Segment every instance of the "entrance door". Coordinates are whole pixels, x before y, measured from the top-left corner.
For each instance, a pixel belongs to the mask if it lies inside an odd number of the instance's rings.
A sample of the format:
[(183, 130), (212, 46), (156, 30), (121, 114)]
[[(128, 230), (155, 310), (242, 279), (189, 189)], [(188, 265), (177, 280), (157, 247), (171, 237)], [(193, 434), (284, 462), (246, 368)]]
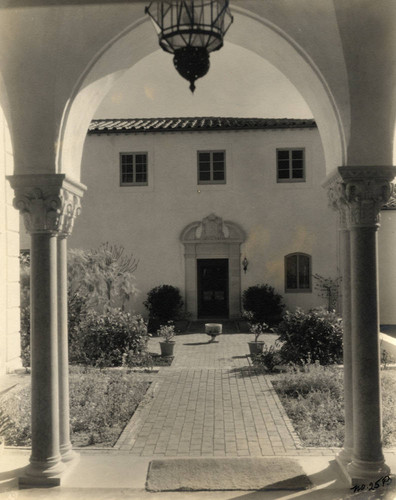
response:
[(197, 266), (198, 300), (198, 317), (207, 317), (205, 318), (218, 317), (227, 318), (229, 313), (228, 310), (228, 259), (197, 259)]

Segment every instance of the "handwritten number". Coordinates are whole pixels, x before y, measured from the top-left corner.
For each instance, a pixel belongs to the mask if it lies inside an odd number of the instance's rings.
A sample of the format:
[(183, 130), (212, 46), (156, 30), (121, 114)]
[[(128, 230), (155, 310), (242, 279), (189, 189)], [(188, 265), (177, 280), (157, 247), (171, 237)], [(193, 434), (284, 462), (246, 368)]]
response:
[[(370, 482), (367, 488), (369, 492), (370, 491), (373, 491), (381, 486), (380, 482), (381, 484), (382, 482), (382, 486), (388, 485), (392, 482), (392, 478), (388, 475), (387, 475), (380, 478), (374, 482)], [(364, 491), (366, 487), (365, 483), (360, 485), (354, 485), (354, 486), (350, 488), (354, 493), (357, 492)]]

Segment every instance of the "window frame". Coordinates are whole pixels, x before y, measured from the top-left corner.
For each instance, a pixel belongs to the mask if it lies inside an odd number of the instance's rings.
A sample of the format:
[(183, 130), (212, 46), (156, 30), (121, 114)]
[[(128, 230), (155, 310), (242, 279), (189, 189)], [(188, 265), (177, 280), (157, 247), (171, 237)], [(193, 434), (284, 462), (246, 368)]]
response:
[[(226, 174), (226, 150), (197, 150), (197, 181), (198, 185), (223, 185), (227, 183)], [(223, 153), (224, 179), (220, 180), (214, 180), (213, 177), (214, 170), (213, 169), (213, 153)], [(200, 154), (209, 152), (210, 156), (210, 180), (200, 180)]]
[[(306, 253), (300, 252), (294, 252), (289, 254), (285, 255), (284, 260), (284, 287), (285, 293), (312, 293), (312, 256)], [(297, 255), (297, 288), (288, 288), (287, 277), (287, 263), (288, 259)], [(299, 278), (300, 274), (299, 269), (299, 256), (308, 257), (309, 267), (308, 274), (309, 284), (309, 288), (300, 288)]]
[[(143, 186), (148, 186), (149, 173), (148, 170), (148, 151), (138, 151), (136, 152), (119, 152), (119, 183), (120, 187)], [(127, 155), (132, 155), (133, 159), (132, 172), (133, 178), (133, 182), (123, 182), (122, 178), (123, 176), (123, 165), (122, 161), (123, 157)], [(146, 169), (145, 171), (146, 177), (146, 181), (142, 182), (136, 182), (136, 156), (145, 154), (146, 160), (145, 165)]]
[[(277, 183), (297, 183), (306, 182), (306, 151), (304, 147), (289, 147), (285, 148), (276, 148), (276, 177)], [(289, 178), (279, 178), (279, 163), (278, 152), (287, 150), (289, 153)], [(292, 178), (293, 172), (293, 160), (292, 155), (293, 151), (302, 151), (303, 173), (303, 178)]]

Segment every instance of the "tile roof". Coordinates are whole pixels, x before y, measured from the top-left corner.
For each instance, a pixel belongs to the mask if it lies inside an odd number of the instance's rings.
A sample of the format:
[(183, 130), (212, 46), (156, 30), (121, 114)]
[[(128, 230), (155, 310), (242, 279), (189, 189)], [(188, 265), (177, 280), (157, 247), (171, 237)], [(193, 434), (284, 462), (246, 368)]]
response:
[(185, 118), (152, 118), (118, 119), (100, 119), (92, 120), (88, 130), (89, 134), (132, 133), (159, 132), (202, 131), (213, 130), (251, 130), (303, 128), (316, 128), (316, 122), (312, 119), (264, 118), (236, 118), (214, 117), (187, 117)]

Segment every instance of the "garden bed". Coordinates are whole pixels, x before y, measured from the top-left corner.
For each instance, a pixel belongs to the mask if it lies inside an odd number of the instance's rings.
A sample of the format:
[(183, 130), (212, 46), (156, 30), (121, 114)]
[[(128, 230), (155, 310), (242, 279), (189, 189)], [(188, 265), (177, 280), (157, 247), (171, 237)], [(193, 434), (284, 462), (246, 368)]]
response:
[[(90, 446), (110, 447), (114, 445), (144, 396), (153, 378), (153, 373), (134, 372), (128, 369), (100, 369), (88, 367), (72, 366), (70, 370), (70, 411), (71, 441), (75, 447)], [(1, 399), (0, 424), (0, 432), (4, 437), (6, 446), (31, 446), (30, 429), (30, 384), (28, 385), (19, 385), (6, 393)]]
[[(341, 447), (344, 440), (344, 411), (343, 388), (343, 371), (335, 366), (326, 367), (314, 365), (305, 366), (305, 371), (290, 371), (284, 374), (271, 376), (272, 383), (303, 445), (317, 447)], [(392, 369), (381, 370), (383, 414), (383, 442), (385, 446), (396, 446), (396, 370)]]

